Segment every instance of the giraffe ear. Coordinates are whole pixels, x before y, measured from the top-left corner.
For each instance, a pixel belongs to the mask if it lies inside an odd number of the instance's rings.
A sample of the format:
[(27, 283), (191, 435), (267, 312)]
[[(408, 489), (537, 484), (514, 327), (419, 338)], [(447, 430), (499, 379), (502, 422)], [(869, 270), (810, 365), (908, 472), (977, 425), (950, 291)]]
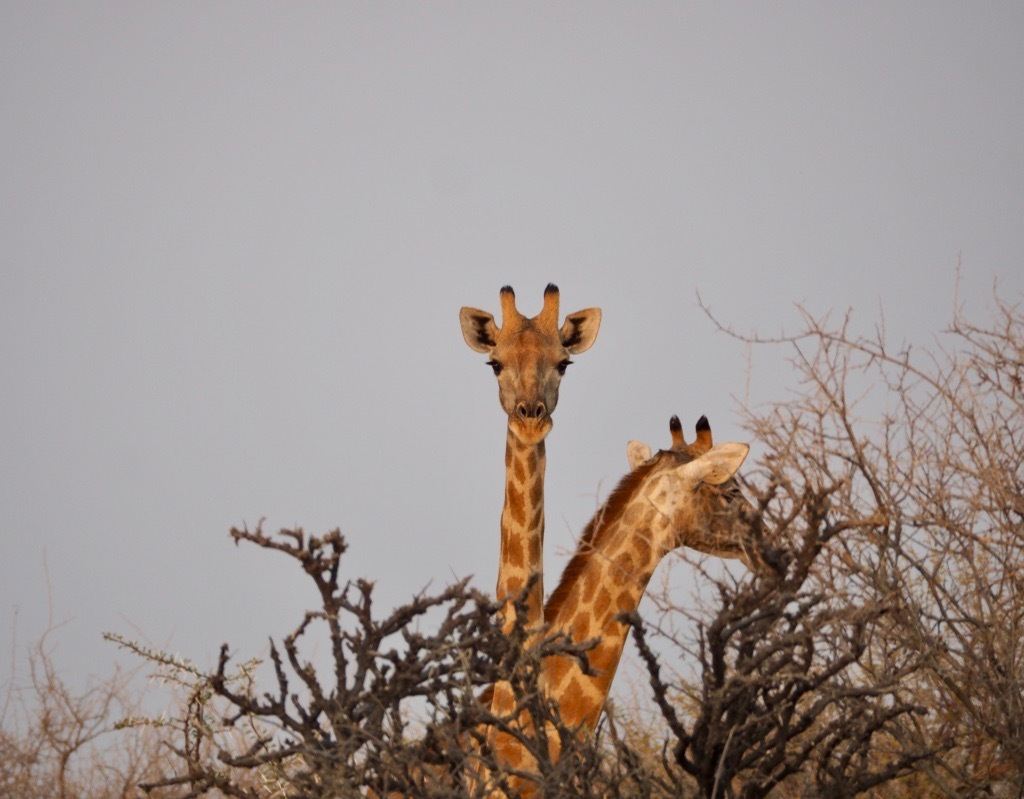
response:
[(602, 314), (600, 308), (588, 308), (568, 315), (562, 325), (559, 332), (562, 344), (572, 354), (578, 354), (586, 351), (592, 346), (596, 338), (600, 325)]
[(635, 470), (640, 465), (649, 460), (652, 456), (651, 448), (646, 444), (642, 442), (634, 440), (630, 440), (627, 444), (627, 459), (631, 470)]
[(682, 467), (683, 471), (687, 478), (695, 482), (702, 482), (714, 485), (722, 484), (734, 475), (745, 459), (749, 451), (749, 445), (741, 443), (729, 442), (714, 447), (704, 454)]
[(463, 335), (467, 344), (474, 350), (478, 352), (487, 353), (495, 346), (498, 329), (494, 321), (493, 315), (485, 311), (470, 307), (462, 307), (460, 311), (460, 322)]

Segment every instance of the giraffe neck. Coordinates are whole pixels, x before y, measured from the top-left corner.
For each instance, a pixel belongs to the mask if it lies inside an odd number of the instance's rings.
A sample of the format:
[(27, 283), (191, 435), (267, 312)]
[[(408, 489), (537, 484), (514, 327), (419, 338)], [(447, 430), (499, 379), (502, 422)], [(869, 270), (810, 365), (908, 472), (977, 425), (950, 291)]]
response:
[[(505, 460), (506, 472), (504, 507), (501, 516), (501, 544), (496, 595), (498, 601), (514, 600), (526, 585), (531, 575), (537, 575), (526, 597), (526, 618), (522, 620), (525, 628), (531, 631), (539, 628), (543, 620), (542, 548), (544, 531), (543, 488), (546, 459), (544, 439), (534, 444), (525, 444), (510, 429), (507, 433)], [(489, 746), (502, 761), (514, 767), (524, 767), (526, 754), (514, 736), (493, 728), (488, 731)], [(502, 680), (495, 683), (491, 700), (491, 712), (498, 716), (506, 716), (512, 712), (516, 703), (511, 684)], [(515, 607), (507, 601), (502, 610), (504, 632), (510, 633), (516, 625)]]
[[(576, 643), (599, 637), (601, 643), (587, 655), (592, 675), (585, 675), (574, 657), (547, 656), (541, 665), (540, 689), (559, 705), (562, 722), (583, 732), (593, 729), (604, 706), (627, 637), (628, 627), (617, 620), (617, 614), (636, 610), (655, 567), (667, 551), (671, 532), (668, 518), (656, 509), (651, 500), (652, 489), (667, 490), (647, 464), (627, 475), (587, 525), (576, 551), (544, 609), (544, 620), (552, 632), (564, 632)], [(500, 760), (526, 773), (536, 771), (536, 763), (515, 737), (503, 732), (492, 736), (492, 745)], [(510, 685), (500, 682), (496, 684), (492, 712), (506, 716), (515, 707)], [(558, 759), (561, 749), (557, 733), (551, 728), (548, 735), (551, 758)], [(515, 783), (522, 796), (532, 795), (535, 786), (528, 780)]]
[[(496, 594), (497, 600), (515, 599), (533, 573), (538, 575), (527, 596), (525, 627), (530, 628), (538, 626), (542, 620), (543, 597), (542, 560), (544, 525), (543, 495), (546, 460), (544, 439), (535, 444), (525, 444), (509, 430), (507, 436), (505, 460), (506, 472), (504, 504), (501, 516), (501, 545)], [(515, 621), (514, 611), (510, 606), (505, 609), (505, 628), (510, 630)]]
[(627, 638), (629, 627), (617, 619), (618, 614), (636, 611), (654, 569), (669, 549), (664, 545), (670, 531), (666, 518), (657, 511), (646, 496), (647, 471), (641, 467), (625, 478), (587, 527), (575, 554), (545, 609), (545, 620), (554, 631), (564, 632), (576, 643), (599, 637), (601, 642), (587, 655), (593, 675), (585, 675), (575, 658), (553, 655), (542, 666), (541, 687), (559, 704), (562, 720), (569, 725), (593, 730), (603, 708)]

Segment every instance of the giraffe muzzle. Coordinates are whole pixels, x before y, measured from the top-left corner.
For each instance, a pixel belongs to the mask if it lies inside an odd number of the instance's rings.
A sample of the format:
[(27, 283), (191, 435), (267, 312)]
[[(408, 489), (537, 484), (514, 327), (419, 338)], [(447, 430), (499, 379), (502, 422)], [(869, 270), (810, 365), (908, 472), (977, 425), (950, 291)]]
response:
[(521, 401), (516, 405), (515, 412), (515, 416), (522, 421), (526, 421), (531, 419), (542, 420), (547, 416), (547, 410), (545, 405), (542, 401), (534, 402), (529, 402)]
[(514, 413), (509, 416), (509, 426), (520, 440), (528, 444), (535, 444), (544, 439), (552, 427), (552, 420), (543, 402), (529, 403), (521, 402), (516, 405)]

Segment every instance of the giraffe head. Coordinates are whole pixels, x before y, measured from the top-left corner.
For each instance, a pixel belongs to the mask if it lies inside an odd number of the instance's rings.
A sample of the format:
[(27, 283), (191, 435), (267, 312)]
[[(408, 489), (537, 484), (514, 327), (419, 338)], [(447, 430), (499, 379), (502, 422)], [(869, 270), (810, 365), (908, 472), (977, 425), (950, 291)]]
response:
[(627, 446), (627, 456), (634, 473), (644, 472), (643, 488), (651, 505), (664, 522), (660, 527), (666, 531), (667, 539), (661, 542), (666, 551), (681, 546), (688, 546), (703, 552), (721, 557), (742, 559), (750, 566), (748, 548), (735, 524), (734, 510), (737, 503), (746, 503), (733, 476), (750, 452), (747, 444), (730, 442), (715, 447), (707, 417), (701, 416), (696, 425), (696, 439), (689, 444), (685, 441), (679, 419), (674, 415), (670, 421), (671, 446), (652, 454), (650, 446), (633, 440)]
[(488, 363), (497, 377), (501, 407), (509, 417), (509, 428), (523, 443), (539, 443), (552, 427), (551, 416), (557, 403), (561, 378), (572, 361), (570, 356), (588, 350), (595, 340), (601, 320), (601, 309), (589, 308), (569, 314), (559, 327), (559, 290), (550, 283), (545, 290), (543, 308), (535, 317), (527, 318), (517, 310), (514, 291), (508, 285), (502, 288), (500, 294), (502, 322), (498, 328), (491, 313), (470, 307), (463, 307), (460, 312), (461, 327), (466, 342), (474, 350), (489, 355)]

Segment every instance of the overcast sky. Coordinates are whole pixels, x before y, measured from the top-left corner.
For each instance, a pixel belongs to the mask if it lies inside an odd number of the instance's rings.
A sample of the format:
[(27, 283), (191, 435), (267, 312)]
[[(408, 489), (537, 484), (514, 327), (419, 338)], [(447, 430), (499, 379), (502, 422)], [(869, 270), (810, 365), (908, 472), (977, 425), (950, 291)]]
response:
[[(815, 312), (852, 307), (863, 330), (884, 311), (893, 339), (925, 343), (950, 320), (957, 258), (966, 308), (983, 318), (995, 281), (1003, 297), (1020, 299), (1024, 281), (1024, 3), (1005, 3), (207, 3), (8, 2), (0, 4), (0, 649), (6, 654), (16, 626), (19, 652), (46, 626), (48, 562), (61, 663), (69, 674), (105, 673), (116, 657), (101, 630), (140, 635), (209, 664), (222, 640), (247, 654), (264, 654), (267, 634), (283, 635), (315, 598), (300, 572), (282, 558), (229, 543), (228, 527), (266, 517), (268, 529), (297, 523), (316, 533), (340, 525), (351, 545), (346, 574), (375, 578), (384, 608), (468, 573), (490, 591), (496, 574), (505, 428), (492, 373), (459, 334), (458, 307), (470, 304), (498, 313), (498, 287), (513, 284), (524, 312), (535, 313), (549, 280), (561, 286), (563, 313), (596, 304), (605, 312), (598, 341), (567, 373), (548, 446), (546, 563), (550, 588), (596, 503), (625, 471), (627, 438), (664, 445), (671, 413), (691, 424), (707, 412), (719, 441), (742, 437), (737, 406), (747, 387), (745, 349), (716, 331), (695, 303), (697, 289), (725, 322), (769, 333), (795, 328), (797, 302)], [(781, 351), (756, 351), (750, 399), (782, 398), (793, 381)]]

